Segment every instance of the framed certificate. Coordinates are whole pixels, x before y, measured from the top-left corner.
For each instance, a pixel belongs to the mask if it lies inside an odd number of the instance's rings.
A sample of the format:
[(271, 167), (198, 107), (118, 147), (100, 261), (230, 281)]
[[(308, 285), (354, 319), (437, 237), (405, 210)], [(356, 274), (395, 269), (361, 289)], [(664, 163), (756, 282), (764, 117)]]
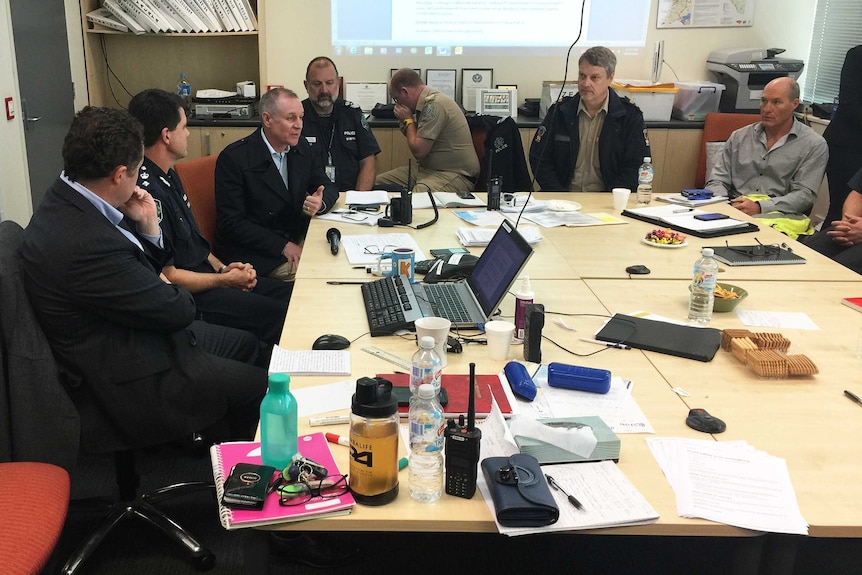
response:
[(477, 107), (477, 90), (484, 88), (489, 89), (493, 87), (493, 69), (462, 69), (461, 92), (461, 105), (468, 111), (476, 111)]
[(364, 113), (370, 112), (377, 103), (383, 104), (387, 102), (388, 93), (386, 83), (353, 83), (349, 82), (345, 84), (345, 94), (344, 99), (352, 102), (360, 107)]
[(453, 100), (456, 100), (456, 69), (426, 69), (426, 77), (425, 84), (438, 90)]

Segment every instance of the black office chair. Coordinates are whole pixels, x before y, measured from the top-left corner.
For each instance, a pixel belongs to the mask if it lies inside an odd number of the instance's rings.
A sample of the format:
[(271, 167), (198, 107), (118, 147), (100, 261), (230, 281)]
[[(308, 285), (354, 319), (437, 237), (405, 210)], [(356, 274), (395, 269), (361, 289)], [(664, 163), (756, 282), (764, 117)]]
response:
[[(0, 223), (0, 319), (2, 354), (9, 366), (4, 397), (8, 397), (8, 405), (0, 404), (0, 424), (11, 429), (11, 440), (6, 448), (15, 459), (20, 457), (69, 465), (66, 456), (70, 445), (77, 456), (79, 436), (81, 451), (88, 451), (88, 438), (98, 435), (99, 452), (113, 452), (120, 500), (107, 505), (107, 514), (95, 531), (85, 540), (68, 560), (61, 571), (65, 574), (77, 573), (86, 559), (92, 554), (110, 532), (127, 518), (137, 517), (157, 528), (186, 548), (196, 569), (209, 570), (214, 566), (215, 556), (182, 527), (154, 506), (159, 501), (201, 488), (215, 490), (211, 482), (187, 482), (175, 484), (138, 496), (139, 478), (135, 468), (134, 449), (148, 446), (132, 445), (115, 430), (110, 422), (93, 402), (88, 400), (85, 389), (76, 389), (74, 403), (55, 362), (46, 337), (38, 323), (25, 292), (18, 252), (23, 236), (23, 230), (16, 222), (4, 221)], [(81, 436), (82, 422), (87, 431)], [(72, 510), (79, 506), (73, 501)]]

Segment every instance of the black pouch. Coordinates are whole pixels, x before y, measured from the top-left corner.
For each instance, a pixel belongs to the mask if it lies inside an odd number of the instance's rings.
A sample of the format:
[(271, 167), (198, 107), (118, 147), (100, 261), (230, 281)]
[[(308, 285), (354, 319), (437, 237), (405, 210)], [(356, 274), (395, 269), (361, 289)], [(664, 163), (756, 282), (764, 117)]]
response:
[(559, 510), (547, 484), (538, 462), (533, 456), (522, 454), (515, 454), (508, 457), (493, 457), (484, 459), (481, 464), (494, 504), (497, 520), (501, 525), (509, 527), (535, 527), (553, 524), (559, 519)]

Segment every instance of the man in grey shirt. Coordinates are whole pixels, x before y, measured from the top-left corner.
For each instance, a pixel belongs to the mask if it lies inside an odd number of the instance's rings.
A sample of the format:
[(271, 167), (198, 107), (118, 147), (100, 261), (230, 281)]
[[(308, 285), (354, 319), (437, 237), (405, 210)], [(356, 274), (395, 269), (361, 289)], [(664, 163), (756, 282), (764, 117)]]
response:
[(825, 140), (811, 129), (795, 119), (794, 112), (799, 103), (799, 87), (796, 81), (788, 77), (773, 79), (765, 86), (761, 98), (761, 121), (735, 131), (726, 142), (721, 157), (708, 175), (706, 187), (718, 195), (728, 195), (734, 207), (751, 216), (790, 219), (806, 219), (815, 202), (828, 158), (828, 148)]

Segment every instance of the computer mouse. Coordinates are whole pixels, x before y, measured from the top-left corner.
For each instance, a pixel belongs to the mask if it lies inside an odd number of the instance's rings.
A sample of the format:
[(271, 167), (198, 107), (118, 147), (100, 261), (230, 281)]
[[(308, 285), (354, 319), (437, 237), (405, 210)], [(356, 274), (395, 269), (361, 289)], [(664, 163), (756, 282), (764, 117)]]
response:
[(644, 265), (633, 265), (626, 268), (626, 272), (630, 274), (648, 274), (652, 271)]
[(726, 431), (726, 424), (721, 420), (711, 415), (705, 410), (701, 408), (690, 409), (689, 414), (686, 419), (686, 424), (693, 429), (706, 433), (720, 433)]
[(312, 345), (312, 350), (342, 350), (348, 348), (350, 345), (350, 341), (346, 338), (342, 336), (334, 334), (324, 334), (317, 338)]

